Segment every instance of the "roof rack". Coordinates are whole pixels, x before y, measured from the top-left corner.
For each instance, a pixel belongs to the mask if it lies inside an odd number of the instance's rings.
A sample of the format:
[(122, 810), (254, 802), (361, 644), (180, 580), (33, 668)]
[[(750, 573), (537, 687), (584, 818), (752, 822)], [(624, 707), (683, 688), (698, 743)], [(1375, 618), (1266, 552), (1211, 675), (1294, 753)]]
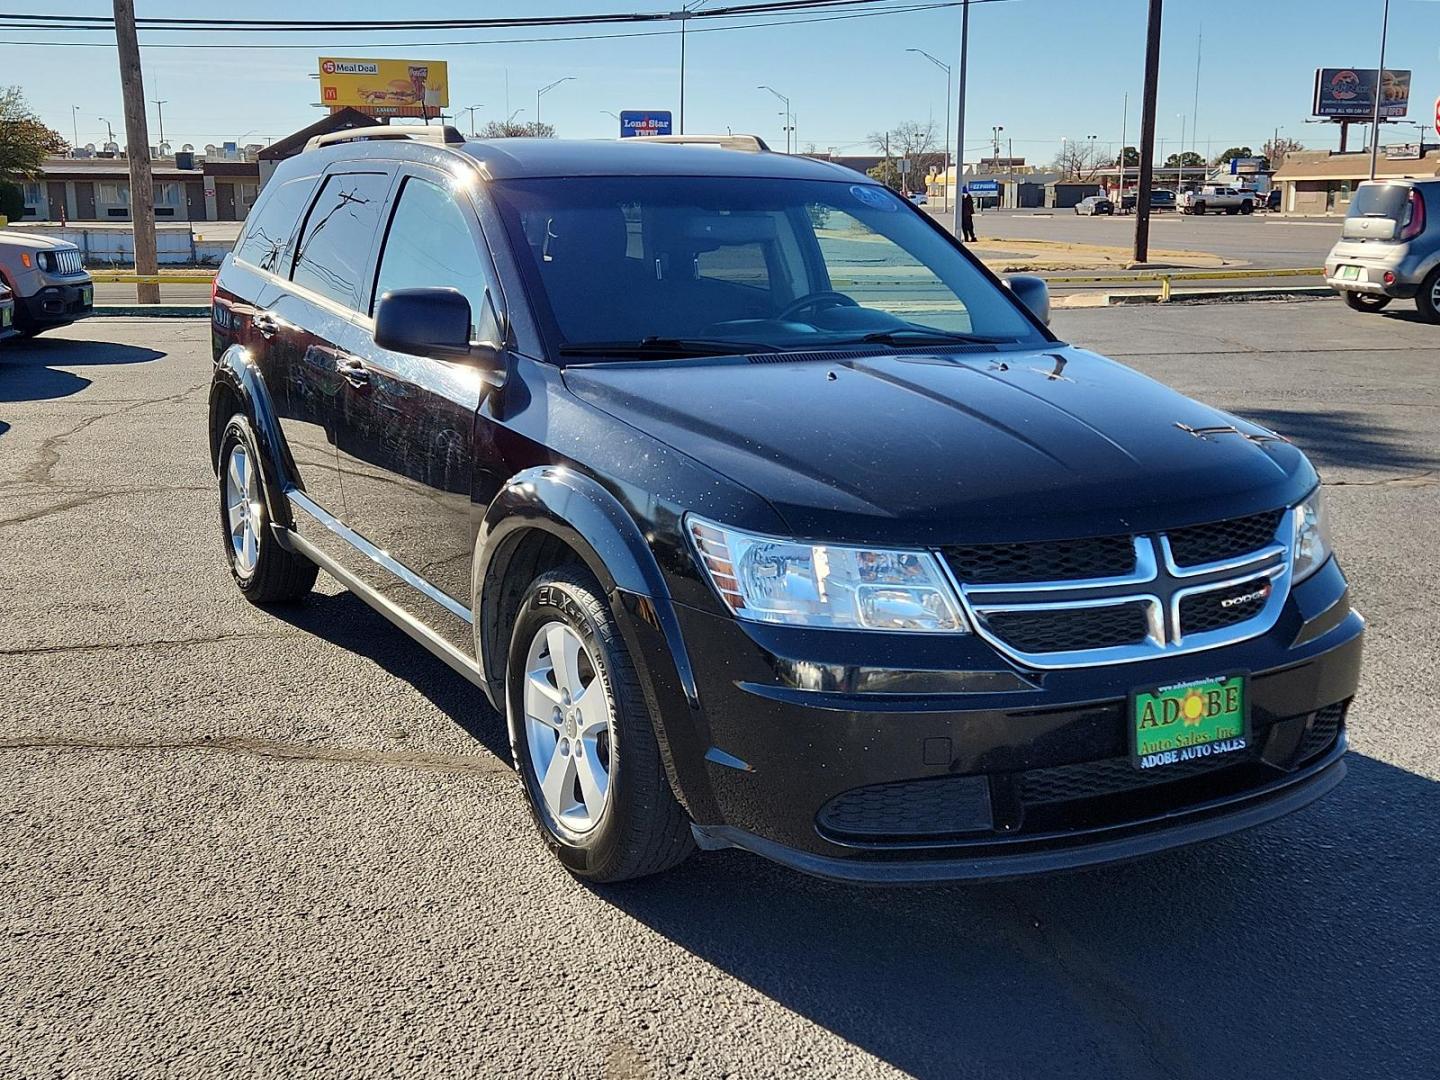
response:
[(460, 144), (465, 141), (464, 136), (453, 126), (434, 127), (426, 125), (378, 125), (346, 129), (314, 136), (306, 144), (304, 150), (308, 152), (327, 146), (350, 142), (397, 140), (404, 139), (441, 144)]
[(652, 136), (634, 139), (635, 143), (656, 142), (679, 144), (711, 145), (726, 149), (754, 152), (769, 152), (770, 148), (761, 137), (751, 134), (673, 134)]

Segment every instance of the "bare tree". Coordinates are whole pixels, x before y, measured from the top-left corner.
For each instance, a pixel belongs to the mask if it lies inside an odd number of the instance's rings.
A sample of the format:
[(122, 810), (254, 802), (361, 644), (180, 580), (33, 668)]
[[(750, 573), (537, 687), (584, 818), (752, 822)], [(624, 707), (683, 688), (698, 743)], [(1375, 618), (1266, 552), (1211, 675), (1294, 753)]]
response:
[(516, 137), (537, 137), (554, 138), (556, 133), (555, 128), (552, 124), (539, 122), (519, 123), (508, 121), (491, 121), (479, 132), (479, 136), (486, 139)]
[(1093, 180), (1099, 170), (1114, 163), (1107, 160), (1107, 156), (1096, 149), (1093, 139), (1081, 141), (1066, 141), (1051, 167), (1065, 178), (1086, 181)]
[[(928, 161), (936, 155), (936, 134), (934, 122), (906, 121), (887, 131), (873, 132), (867, 137), (871, 147), (895, 164), (882, 170), (885, 175), (877, 177), (894, 186), (901, 186), (907, 191), (924, 191)], [(892, 169), (897, 181), (891, 183)]]
[(1272, 170), (1278, 170), (1283, 164), (1287, 154), (1302, 151), (1306, 148), (1300, 141), (1288, 137), (1278, 136), (1266, 142), (1262, 148), (1262, 154)]

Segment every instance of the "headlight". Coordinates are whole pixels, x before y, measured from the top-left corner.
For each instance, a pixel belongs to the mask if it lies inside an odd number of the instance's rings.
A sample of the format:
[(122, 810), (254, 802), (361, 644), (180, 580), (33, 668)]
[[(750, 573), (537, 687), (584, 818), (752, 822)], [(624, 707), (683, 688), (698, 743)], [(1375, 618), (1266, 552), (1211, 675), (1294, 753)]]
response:
[(1297, 583), (1317, 571), (1330, 556), (1332, 550), (1323, 506), (1322, 489), (1318, 487), (1295, 510), (1295, 529), (1293, 553), (1293, 578)]
[(735, 616), (753, 621), (842, 629), (956, 633), (968, 633), (958, 600), (933, 555), (923, 551), (895, 551), (813, 544), (744, 533), (691, 516), (687, 520), (689, 534), (715, 588)]
[(56, 266), (56, 258), (53, 252), (49, 251), (40, 251), (36, 253), (36, 260), (39, 268), (48, 273), (53, 273)]

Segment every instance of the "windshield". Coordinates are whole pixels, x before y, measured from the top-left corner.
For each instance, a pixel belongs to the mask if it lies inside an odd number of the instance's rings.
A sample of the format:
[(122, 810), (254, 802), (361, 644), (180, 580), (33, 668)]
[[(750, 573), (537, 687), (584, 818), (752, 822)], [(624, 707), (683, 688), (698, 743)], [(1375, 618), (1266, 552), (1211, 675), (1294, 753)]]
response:
[(1347, 216), (1353, 218), (1375, 217), (1396, 220), (1400, 219), (1406, 208), (1410, 189), (1407, 185), (1366, 183), (1359, 186), (1352, 197)]
[(1048, 340), (974, 264), (890, 190), (867, 183), (741, 178), (631, 176), (510, 180), (490, 185), (555, 351), (623, 354), (626, 343), (657, 351), (752, 351), (807, 349), (869, 340), (901, 345), (973, 340), (1034, 345)]

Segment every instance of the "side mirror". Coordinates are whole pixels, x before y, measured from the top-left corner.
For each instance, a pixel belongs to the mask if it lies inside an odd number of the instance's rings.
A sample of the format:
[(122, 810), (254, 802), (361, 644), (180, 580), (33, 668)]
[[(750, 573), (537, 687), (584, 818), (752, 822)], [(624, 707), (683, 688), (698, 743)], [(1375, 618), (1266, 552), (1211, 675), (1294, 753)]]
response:
[(1043, 324), (1048, 326), (1050, 320), (1051, 308), (1047, 282), (1042, 278), (1034, 275), (1018, 274), (1003, 278), (1004, 282), (1020, 302)]
[(448, 287), (427, 287), (395, 290), (383, 294), (376, 308), (374, 337), (377, 344), (392, 351), (446, 360), (464, 360), (471, 356), (471, 307), (469, 301), (459, 290)]

